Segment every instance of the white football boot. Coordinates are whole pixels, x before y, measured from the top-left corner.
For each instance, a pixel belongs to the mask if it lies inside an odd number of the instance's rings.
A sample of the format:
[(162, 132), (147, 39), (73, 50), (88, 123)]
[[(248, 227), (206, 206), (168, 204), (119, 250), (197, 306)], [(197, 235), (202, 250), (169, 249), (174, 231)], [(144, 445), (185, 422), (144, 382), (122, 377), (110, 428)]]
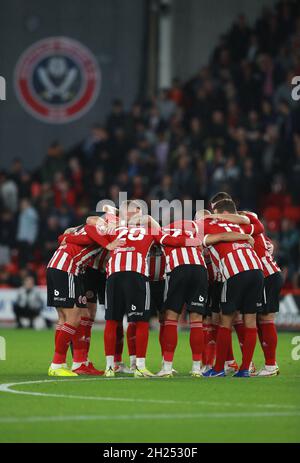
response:
[(255, 376), (260, 377), (267, 377), (276, 376), (280, 373), (278, 365), (276, 365), (278, 364), (270, 366), (266, 365), (260, 370), (258, 372)]
[(134, 369), (132, 369), (126, 366), (126, 364), (122, 362), (117, 362), (115, 363), (115, 367), (114, 369), (115, 373), (132, 374), (134, 374), (135, 367)]

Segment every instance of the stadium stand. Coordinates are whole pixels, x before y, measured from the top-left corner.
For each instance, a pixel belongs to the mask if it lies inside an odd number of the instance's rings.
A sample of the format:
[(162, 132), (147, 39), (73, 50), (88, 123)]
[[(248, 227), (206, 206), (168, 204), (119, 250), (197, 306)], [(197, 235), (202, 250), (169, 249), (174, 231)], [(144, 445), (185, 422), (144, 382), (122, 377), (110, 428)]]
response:
[(153, 99), (135, 102), (127, 112), (121, 100), (115, 100), (104, 125), (95, 124), (80, 143), (67, 151), (58, 141), (52, 143), (40, 168), (33, 172), (28, 172), (19, 159), (14, 159), (9, 170), (0, 172), (0, 287), (17, 287), (28, 272), (33, 273), (39, 285), (45, 284), (45, 265), (56, 247), (56, 240), (61, 231), (72, 225), (81, 223), (84, 216), (102, 198), (116, 199), (120, 191), (127, 191), (129, 196), (146, 200), (157, 199), (207, 199), (218, 190), (228, 191), (238, 200), (240, 208), (255, 210), (263, 217), (267, 230), (275, 244), (275, 254), (286, 275), (286, 288), (300, 288), (300, 227), (300, 109), (291, 97), (291, 77), (300, 74), (300, 4), (281, 2), (272, 10), (266, 9), (252, 28), (241, 14), (228, 32), (221, 37), (209, 63), (187, 82), (183, 83), (174, 78), (172, 88), (161, 90)]

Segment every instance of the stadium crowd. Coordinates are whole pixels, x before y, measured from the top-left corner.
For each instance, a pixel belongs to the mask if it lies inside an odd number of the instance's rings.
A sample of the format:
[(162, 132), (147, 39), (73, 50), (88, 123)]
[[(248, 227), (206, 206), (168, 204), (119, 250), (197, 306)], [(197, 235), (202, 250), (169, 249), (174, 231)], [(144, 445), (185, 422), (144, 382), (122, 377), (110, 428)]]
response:
[(14, 159), (9, 170), (0, 172), (0, 286), (18, 286), (28, 272), (33, 272), (39, 284), (45, 284), (45, 267), (57, 246), (57, 236), (69, 226), (82, 223), (84, 217), (102, 197), (117, 202), (119, 191), (128, 191), (128, 197), (146, 200), (157, 199), (207, 199), (219, 190), (230, 193), (241, 209), (255, 210), (263, 218), (266, 229), (275, 244), (274, 254), (286, 277), (286, 287), (300, 288), (300, 204), (300, 103), (291, 99), (292, 77), (300, 74), (300, 3), (283, 1), (273, 9), (264, 9), (260, 18), (251, 27), (243, 15), (239, 16), (227, 34), (222, 36), (207, 65), (189, 81), (184, 83), (175, 78), (171, 88), (162, 90), (152, 99), (136, 101), (127, 112), (121, 100), (115, 100), (104, 124), (95, 124), (81, 143), (67, 150), (57, 141), (52, 143), (41, 166), (35, 172), (28, 172), (20, 159)]

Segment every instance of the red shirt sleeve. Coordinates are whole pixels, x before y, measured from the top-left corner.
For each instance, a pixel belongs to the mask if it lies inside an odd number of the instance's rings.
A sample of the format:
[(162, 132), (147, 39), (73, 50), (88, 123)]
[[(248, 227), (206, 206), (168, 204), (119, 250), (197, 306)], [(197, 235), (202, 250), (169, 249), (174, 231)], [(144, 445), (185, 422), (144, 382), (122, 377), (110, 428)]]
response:
[(217, 224), (217, 222), (211, 217), (197, 221), (198, 231), (198, 237), (202, 240), (204, 248), (206, 245), (206, 240), (207, 236), (213, 234), (222, 233), (223, 231)]
[(62, 235), (66, 242), (67, 243), (83, 246), (87, 246), (95, 243), (94, 242), (88, 235), (79, 234), (81, 235), (69, 234), (64, 234), (66, 235)]
[(91, 238), (91, 239), (102, 247), (106, 248), (108, 244), (114, 240), (114, 238), (112, 235), (108, 235), (100, 234), (95, 226), (89, 225), (85, 225), (85, 230), (89, 238)]
[(175, 237), (161, 231), (160, 232), (160, 233), (153, 236), (156, 242), (162, 245), (174, 247), (196, 247), (200, 245), (200, 241), (198, 237), (193, 237), (189, 236), (186, 234), (181, 234)]
[(264, 227), (261, 221), (253, 214), (245, 214), (250, 220), (251, 223), (248, 225), (242, 225), (241, 227), (244, 232), (251, 235), (256, 235), (262, 233), (264, 233)]

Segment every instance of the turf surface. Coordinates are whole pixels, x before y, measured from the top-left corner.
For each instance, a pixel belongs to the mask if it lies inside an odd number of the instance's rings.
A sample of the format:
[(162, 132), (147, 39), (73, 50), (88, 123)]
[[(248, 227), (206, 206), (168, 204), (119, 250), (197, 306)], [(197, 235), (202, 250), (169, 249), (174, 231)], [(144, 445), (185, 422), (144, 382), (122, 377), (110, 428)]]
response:
[[(10, 330), (1, 330), (0, 335), (5, 337), (7, 346), (7, 360), (0, 362), (0, 384), (34, 381), (30, 384), (11, 385), (11, 390), (22, 392), (15, 393), (0, 391), (0, 442), (300, 442), (300, 361), (292, 360), (291, 353), (293, 347), (291, 342), (295, 334), (280, 334), (278, 356), (281, 372), (278, 377), (266, 378), (236, 379), (232, 378), (198, 379), (188, 377), (191, 362), (187, 332), (180, 333), (175, 364), (181, 375), (172, 379), (91, 378), (87, 380), (83, 377), (64, 380), (46, 377), (47, 369), (52, 354), (53, 336), (52, 331)], [(95, 331), (92, 344), (91, 358), (98, 367), (104, 367), (103, 344), (103, 332)], [(155, 372), (159, 370), (160, 360), (157, 332), (152, 332), (150, 337), (148, 367)], [(263, 363), (261, 351), (258, 344), (255, 355), (255, 361), (258, 367)], [(235, 339), (235, 353), (239, 359), (239, 349)]]

